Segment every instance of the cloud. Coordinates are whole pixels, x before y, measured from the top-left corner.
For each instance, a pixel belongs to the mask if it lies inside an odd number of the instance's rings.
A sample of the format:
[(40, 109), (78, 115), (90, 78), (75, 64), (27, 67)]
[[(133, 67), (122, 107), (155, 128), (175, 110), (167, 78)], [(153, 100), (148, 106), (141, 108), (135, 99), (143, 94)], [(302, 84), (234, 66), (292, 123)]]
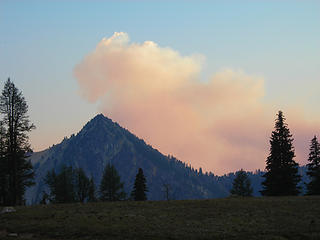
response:
[(178, 53), (168, 48), (159, 48), (155, 42), (147, 41), (142, 44), (129, 44), (129, 38), (127, 34), (121, 32), (114, 34), (111, 38), (103, 39), (98, 45), (95, 51), (84, 59), (82, 63), (77, 66), (75, 70), (75, 75), (83, 91), (84, 96), (90, 101), (94, 102), (107, 94), (112, 95), (113, 92), (121, 93), (122, 96), (140, 98), (146, 97), (155, 92), (163, 92), (172, 91), (183, 85), (183, 81), (190, 80), (196, 76), (200, 70), (200, 65), (193, 57), (186, 57), (182, 58)]
[[(151, 144), (165, 154), (172, 154), (196, 167), (201, 167), (219, 174), (243, 168), (253, 170), (259, 168), (264, 168), (269, 146), (269, 137), (273, 128), (273, 121), (277, 110), (264, 101), (264, 79), (258, 76), (249, 75), (239, 70), (224, 69), (216, 73), (207, 81), (203, 81), (200, 77), (204, 57), (199, 55), (187, 56), (182, 56), (171, 48), (164, 48), (151, 41), (147, 41), (141, 44), (130, 42), (128, 34), (121, 32), (115, 33), (112, 37), (102, 39), (94, 51), (85, 57), (74, 69), (74, 74), (79, 84), (81, 93), (88, 101), (93, 102), (99, 101), (102, 112)], [(312, 130), (320, 124), (309, 124), (300, 116), (295, 115), (297, 130), (299, 135), (312, 137)], [(299, 156), (302, 148), (299, 139)]]

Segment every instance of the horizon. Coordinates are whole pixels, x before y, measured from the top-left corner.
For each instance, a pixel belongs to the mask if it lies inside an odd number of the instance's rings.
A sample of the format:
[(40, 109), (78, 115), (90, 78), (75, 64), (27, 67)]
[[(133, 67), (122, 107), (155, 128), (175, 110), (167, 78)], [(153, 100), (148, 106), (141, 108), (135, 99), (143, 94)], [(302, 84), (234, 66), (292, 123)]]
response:
[(169, 154), (193, 166), (218, 175), (243, 169), (250, 171), (264, 168), (269, 149), (269, 142), (277, 111), (282, 110), (294, 139), (297, 161), (301, 166), (307, 162), (310, 139), (320, 133), (320, 109), (316, 107), (320, 97), (317, 92), (319, 88), (320, 24), (320, 1), (292, 1), (288, 2), (266, 1), (231, 1), (223, 3), (217, 1), (198, 3), (194, 1), (183, 2), (155, 1), (150, 2), (108, 1), (11, 1), (5, 0), (0, 2), (0, 68), (0, 78), (3, 84), (9, 77), (23, 93), (29, 106), (30, 119), (38, 127), (29, 136), (34, 151), (41, 151), (80, 131), (89, 120), (101, 113), (142, 139), (165, 155)]

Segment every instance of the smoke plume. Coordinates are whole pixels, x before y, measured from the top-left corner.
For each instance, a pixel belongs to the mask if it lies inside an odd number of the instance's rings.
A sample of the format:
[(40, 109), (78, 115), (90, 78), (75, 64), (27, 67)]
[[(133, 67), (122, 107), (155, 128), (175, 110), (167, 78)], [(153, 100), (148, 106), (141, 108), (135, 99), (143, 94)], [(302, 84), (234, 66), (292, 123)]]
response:
[[(249, 75), (239, 70), (225, 69), (213, 74), (211, 78), (205, 81), (200, 76), (204, 57), (199, 55), (189, 56), (182, 56), (171, 48), (164, 48), (151, 41), (147, 41), (143, 43), (130, 43), (127, 33), (120, 32), (98, 43), (96, 49), (84, 58), (74, 69), (74, 74), (79, 84), (81, 93), (90, 102), (100, 102), (100, 109), (103, 113), (131, 131), (165, 154), (170, 154), (197, 167), (220, 174), (242, 168), (252, 170), (259, 168), (263, 170), (269, 147), (269, 138), (274, 125), (275, 115), (278, 109), (271, 106), (278, 106), (274, 103), (267, 103), (264, 98), (265, 93), (263, 77)], [(286, 109), (282, 109), (288, 119), (289, 128), (296, 127), (292, 133), (299, 135), (297, 151), (300, 162), (305, 162), (308, 144), (319, 124), (308, 123), (298, 114), (286, 113)]]

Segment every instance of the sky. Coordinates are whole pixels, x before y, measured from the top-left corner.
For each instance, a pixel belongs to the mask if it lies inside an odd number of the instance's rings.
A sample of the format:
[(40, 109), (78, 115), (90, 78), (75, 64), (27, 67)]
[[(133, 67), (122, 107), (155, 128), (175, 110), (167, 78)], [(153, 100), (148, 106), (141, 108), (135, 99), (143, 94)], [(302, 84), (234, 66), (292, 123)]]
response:
[(196, 167), (219, 174), (243, 168), (247, 170), (264, 169), (269, 147), (269, 141), (277, 111), (282, 110), (293, 135), (297, 163), (306, 164), (309, 142), (314, 135), (320, 132), (320, 42), (320, 1), (180, 1), (80, 1), (34, 1), (0, 0), (0, 78), (2, 86), (9, 76), (23, 93), (28, 103), (30, 118), (38, 128), (30, 134), (30, 141), (34, 150), (39, 151), (59, 142), (66, 136), (79, 132), (82, 126), (97, 114), (102, 113), (145, 140), (165, 154), (169, 154)]

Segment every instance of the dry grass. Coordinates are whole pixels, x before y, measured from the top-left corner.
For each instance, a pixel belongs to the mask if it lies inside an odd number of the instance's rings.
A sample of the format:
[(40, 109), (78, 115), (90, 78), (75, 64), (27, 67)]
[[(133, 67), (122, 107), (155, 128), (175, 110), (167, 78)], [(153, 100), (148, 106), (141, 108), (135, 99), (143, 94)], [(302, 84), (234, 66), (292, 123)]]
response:
[(14, 239), (8, 236), (9, 233), (18, 233), (18, 239), (77, 239), (81, 240), (108, 239), (280, 239), (320, 239), (320, 197), (280, 197), (278, 198), (229, 198), (223, 199), (150, 202), (123, 202), (79, 204), (66, 204), (42, 206), (22, 207), (17, 208), (17, 212), (0, 215), (0, 239)]

